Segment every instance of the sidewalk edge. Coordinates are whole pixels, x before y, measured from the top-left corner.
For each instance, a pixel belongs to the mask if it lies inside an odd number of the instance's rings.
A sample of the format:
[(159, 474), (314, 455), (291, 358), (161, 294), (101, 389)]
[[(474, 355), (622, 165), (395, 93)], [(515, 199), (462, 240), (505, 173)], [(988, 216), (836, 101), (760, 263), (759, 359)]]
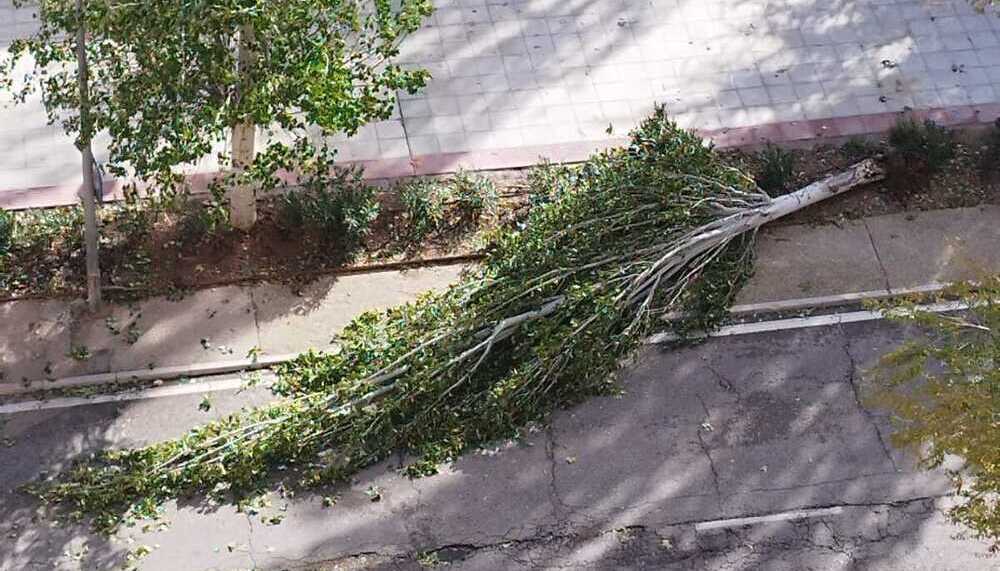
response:
[[(301, 353), (290, 353), (263, 357), (253, 360), (247, 359), (220, 361), (189, 365), (182, 365), (69, 377), (52, 381), (39, 381), (27, 386), (22, 385), (0, 386), (0, 398), (56, 390), (154, 381), (158, 380), (167, 381), (185, 378), (209, 376), (267, 369), (295, 358)], [(934, 282), (919, 286), (907, 288), (874, 290), (816, 297), (781, 300), (732, 306), (729, 314), (735, 317), (754, 315), (758, 316), (813, 309), (832, 308), (854, 305), (869, 301), (877, 301), (901, 296), (939, 293), (950, 285)], [(668, 314), (664, 319), (677, 318)]]

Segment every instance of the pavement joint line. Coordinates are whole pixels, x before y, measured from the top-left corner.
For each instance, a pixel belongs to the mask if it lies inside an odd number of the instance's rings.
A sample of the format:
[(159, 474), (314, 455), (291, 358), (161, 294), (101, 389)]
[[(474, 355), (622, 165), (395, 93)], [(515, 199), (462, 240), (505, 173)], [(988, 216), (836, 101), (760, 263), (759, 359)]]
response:
[[(746, 323), (724, 326), (714, 331), (694, 337), (711, 338), (747, 335), (761, 333), (837, 325), (886, 319), (887, 315), (881, 311), (862, 310), (858, 311), (805, 317), (801, 317)], [(958, 301), (951, 301), (925, 305), (920, 308), (924, 311), (938, 313), (968, 309), (968, 304)], [(645, 344), (661, 344), (680, 340), (679, 336), (670, 332), (665, 332), (649, 336)]]
[[(0, 384), (0, 398), (46, 391), (121, 383), (177, 379), (187, 377), (202, 377), (270, 368), (298, 357), (299, 352), (261, 357), (255, 360), (218, 361), (193, 365), (183, 365), (69, 377), (52, 381), (41, 381), (31, 385)], [(941, 292), (948, 285), (933, 282), (925, 285), (908, 288), (867, 291), (827, 296), (738, 305), (732, 307), (730, 313), (734, 315), (800, 310), (849, 304), (898, 296)], [(879, 319), (874, 312), (857, 312), (772, 321), (765, 321), (726, 326), (708, 336), (715, 337), (738, 335)], [(677, 340), (677, 336), (671, 333), (659, 333), (648, 338), (646, 344), (660, 344)]]
[(702, 522), (695, 524), (695, 531), (699, 533), (719, 529), (728, 529), (749, 526), (758, 524), (783, 522), (843, 514), (843, 507), (838, 507), (798, 510), (777, 513), (768, 515), (717, 520)]

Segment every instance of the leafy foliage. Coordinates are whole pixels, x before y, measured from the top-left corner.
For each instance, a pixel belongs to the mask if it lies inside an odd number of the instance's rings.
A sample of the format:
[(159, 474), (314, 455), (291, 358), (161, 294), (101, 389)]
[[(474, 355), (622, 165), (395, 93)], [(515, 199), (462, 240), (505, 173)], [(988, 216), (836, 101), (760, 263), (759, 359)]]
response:
[(892, 436), (894, 443), (923, 452), (922, 463), (927, 468), (940, 467), (948, 455), (959, 455), (965, 462), (964, 468), (952, 474), (956, 491), (965, 501), (950, 511), (954, 521), (967, 525), (978, 537), (992, 541), (994, 550), (1000, 550), (1000, 427), (997, 422), (1000, 408), (1000, 275), (984, 279), (978, 286), (959, 285), (946, 293), (965, 302), (971, 309), (960, 314), (942, 314), (926, 311), (911, 300), (888, 309), (897, 321), (918, 326), (923, 333), (920, 337), (885, 355), (871, 376), (876, 383), (872, 401), (891, 410), (898, 430)]
[(535, 180), (560, 179), (554, 186), (532, 189), (552, 199), (531, 211), (523, 226), (496, 231), (485, 262), (444, 293), (426, 294), (416, 302), (359, 316), (339, 335), (340, 349), (332, 354), (306, 354), (280, 368), (274, 390), (282, 400), (197, 427), (182, 437), (137, 449), (107, 451), (81, 462), (33, 490), (46, 500), (65, 502), (76, 514), (93, 514), (97, 526), (108, 531), (130, 516), (153, 516), (159, 503), (194, 491), (239, 498), (262, 490), (279, 472), (286, 485), (314, 486), (341, 480), (399, 450), (416, 459), (405, 471), (412, 475), (425, 474), (472, 447), (517, 434), (520, 427), (588, 396), (616, 391), (613, 374), (655, 326), (664, 310), (690, 309), (702, 325), (713, 326), (740, 287), (748, 269), (753, 233), (734, 232), (711, 242), (700, 237), (744, 216), (733, 211), (770, 204), (745, 174), (727, 167), (697, 136), (677, 128), (660, 109), (633, 132), (629, 146), (596, 155), (580, 167), (556, 168)]
[(494, 183), (490, 179), (484, 176), (459, 170), (453, 177), (445, 179), (424, 178), (407, 181), (397, 187), (397, 193), (403, 208), (403, 233), (406, 241), (418, 242), (433, 234), (456, 229), (473, 223), (485, 214), (495, 214), (500, 200)]
[(994, 174), (992, 175), (1000, 174), (1000, 121), (998, 121), (987, 131), (982, 140), (982, 150), (980, 154), (980, 168), (983, 173)]
[(289, 231), (307, 230), (318, 234), (326, 241), (342, 241), (349, 245), (356, 243), (368, 232), (379, 211), (376, 189), (363, 183), (361, 169), (338, 169), (324, 171), (316, 176), (309, 177), (301, 190), (289, 190), (278, 198), (279, 211), (282, 225)]
[(875, 156), (880, 150), (879, 144), (860, 136), (851, 136), (840, 148), (841, 154), (846, 158), (850, 160), (855, 161)]
[(199, 245), (211, 238), (219, 236), (231, 229), (229, 213), (226, 207), (224, 194), (221, 188), (217, 186), (212, 188), (211, 198), (205, 201), (189, 198), (180, 194), (178, 202), (180, 213), (178, 228), (179, 232), (179, 239), (182, 244), (189, 247)]
[(405, 183), (398, 188), (398, 195), (404, 211), (404, 224), (407, 237), (410, 241), (418, 241), (443, 227), (446, 220), (446, 204), (448, 189), (445, 185), (438, 184), (431, 180), (422, 179)]
[[(258, 183), (273, 175), (276, 155), (292, 153), (300, 143), (321, 150), (323, 135), (340, 132), (353, 134), (362, 124), (391, 115), (396, 89), (413, 92), (427, 81), (426, 71), (405, 69), (391, 62), (403, 37), (415, 30), (431, 11), (430, 1), (296, 0), (282, 3), (268, 0), (185, 2), (165, 0), (125, 3), (112, 0), (87, 0), (85, 12), (95, 131), (110, 134), (108, 172), (123, 179), (131, 173), (162, 188), (177, 188), (183, 179), (174, 168), (215, 153), (230, 127), (248, 122), (274, 130), (276, 135), (243, 177)], [(40, 87), (50, 120), (61, 122), (70, 135), (79, 133), (75, 31), (78, 27), (74, 2), (43, 0), (36, 4), (15, 0), (17, 7), (36, 11), (41, 27), (35, 35), (12, 42), (8, 58), (0, 63), (0, 87), (9, 88), (21, 100)], [(35, 64), (23, 82), (16, 64), (30, 57)], [(246, 47), (253, 57), (238, 63), (238, 44)]]
[(478, 219), (483, 214), (492, 215), (496, 213), (499, 201), (497, 190), (492, 180), (484, 176), (464, 171), (460, 171), (448, 180), (452, 190), (452, 197), (456, 205), (461, 221), (465, 223)]
[(16, 220), (13, 213), (0, 208), (0, 257), (4, 256), (9, 250), (12, 243)]
[(919, 123), (910, 117), (899, 119), (889, 132), (888, 141), (891, 151), (891, 158), (898, 164), (910, 171), (917, 170), (923, 173), (932, 173), (938, 171), (954, 157), (954, 142), (951, 132), (930, 120)]
[(756, 177), (757, 184), (765, 191), (771, 192), (784, 190), (794, 174), (795, 156), (791, 152), (772, 144), (768, 143), (760, 153), (761, 168)]

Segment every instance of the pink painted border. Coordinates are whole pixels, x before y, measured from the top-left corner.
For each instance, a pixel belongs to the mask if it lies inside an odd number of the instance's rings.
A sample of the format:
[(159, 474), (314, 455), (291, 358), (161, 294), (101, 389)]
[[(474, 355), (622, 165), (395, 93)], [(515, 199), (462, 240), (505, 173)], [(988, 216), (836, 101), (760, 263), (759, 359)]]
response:
[[(370, 180), (452, 173), (462, 168), (470, 170), (494, 170), (524, 167), (537, 164), (542, 157), (557, 163), (583, 161), (595, 152), (622, 145), (627, 139), (623, 137), (597, 141), (559, 143), (492, 150), (421, 155), (410, 158), (395, 158), (348, 162), (364, 169), (364, 178)], [(700, 135), (712, 141), (720, 148), (748, 147), (767, 143), (793, 143), (862, 135), (884, 133), (896, 122), (902, 112), (881, 113), (825, 119), (782, 122), (750, 126), (698, 131)], [(11, 210), (63, 206), (77, 203), (78, 185), (58, 185), (32, 188), (0, 190), (0, 208)], [(928, 118), (947, 128), (990, 124), (1000, 119), (1000, 103), (906, 111), (918, 119)], [(190, 176), (189, 180), (195, 192), (204, 191), (217, 173), (199, 173)], [(122, 196), (122, 182), (108, 179), (105, 184), (106, 200), (120, 200)], [(283, 178), (292, 178), (291, 173), (283, 173)]]

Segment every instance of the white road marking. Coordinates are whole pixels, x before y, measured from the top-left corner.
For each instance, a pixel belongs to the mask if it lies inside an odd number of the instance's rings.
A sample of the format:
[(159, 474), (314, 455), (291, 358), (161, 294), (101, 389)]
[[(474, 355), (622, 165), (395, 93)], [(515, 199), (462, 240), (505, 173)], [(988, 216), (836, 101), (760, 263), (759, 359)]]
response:
[(695, 524), (696, 533), (718, 529), (725, 529), (767, 523), (790, 521), (841, 514), (843, 510), (842, 506), (829, 508), (797, 510), (761, 516), (728, 519), (703, 522)]
[[(886, 319), (885, 315), (879, 311), (862, 310), (860, 311), (803, 317), (789, 318), (769, 321), (753, 322), (724, 326), (703, 336), (710, 338), (742, 335), (836, 325)], [(921, 310), (939, 313), (967, 309), (967, 304), (955, 301), (938, 303), (922, 306)], [(678, 336), (669, 332), (652, 335), (646, 340), (646, 344), (658, 344), (679, 340)]]
[[(145, 399), (170, 397), (195, 393), (207, 393), (239, 389), (246, 382), (242, 376), (208, 381), (183, 383), (113, 394), (103, 394), (90, 397), (69, 397), (18, 402), (0, 405), (0, 414), (7, 414)], [(801, 317), (759, 322), (754, 322), (725, 326), (707, 335), (710, 338), (742, 335), (826, 326), (885, 319), (885, 315), (878, 311), (857, 311), (846, 313)], [(958, 301), (930, 304), (921, 307), (924, 311), (945, 312), (967, 309), (967, 304)], [(671, 333), (661, 333), (649, 337), (646, 342), (650, 344), (659, 344), (677, 340), (677, 336)], [(266, 386), (267, 376), (273, 379), (273, 373), (264, 373), (265, 379), (261, 386)]]
[[(43, 400), (24, 401), (0, 405), (0, 414), (10, 414), (108, 403), (171, 397), (199, 393), (209, 393), (223, 391), (234, 390), (244, 387), (247, 383), (247, 379), (242, 376), (208, 381), (179, 383), (163, 386), (112, 394), (100, 394), (88, 397), (66, 397)], [(254, 386), (267, 387), (271, 379), (267, 375), (263, 375), (262, 381)]]

